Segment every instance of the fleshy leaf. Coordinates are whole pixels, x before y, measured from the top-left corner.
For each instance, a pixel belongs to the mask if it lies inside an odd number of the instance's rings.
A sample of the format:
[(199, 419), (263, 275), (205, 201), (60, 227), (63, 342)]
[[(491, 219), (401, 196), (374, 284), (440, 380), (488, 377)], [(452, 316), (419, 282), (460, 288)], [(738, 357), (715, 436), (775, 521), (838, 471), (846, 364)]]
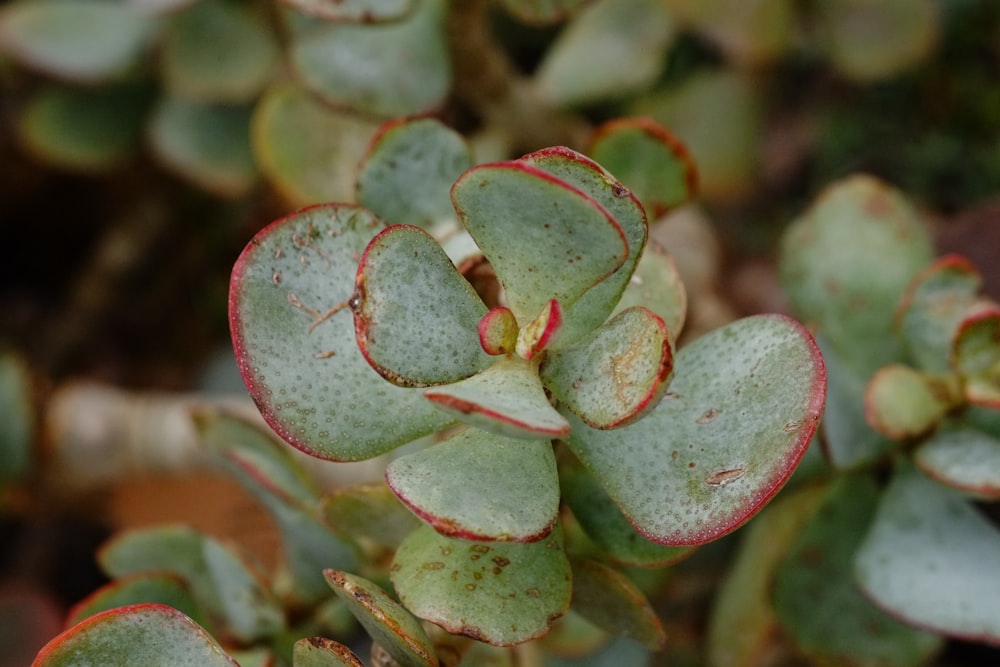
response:
[(33, 667), (74, 667), (82, 664), (119, 665), (175, 665), (188, 664), (206, 667), (233, 667), (237, 664), (206, 631), (182, 613), (168, 606), (159, 604), (141, 604), (109, 610), (89, 618), (53, 639), (41, 650), (33, 663)]
[(230, 296), (230, 322), (237, 358), (246, 384), (268, 424), (286, 441), (319, 458), (350, 460), (368, 459), (447, 425), (451, 421), (425, 402), (419, 391), (388, 385), (373, 371), (358, 349), (354, 324), (347, 303), (353, 291), (357, 260), (381, 224), (365, 209), (344, 205), (326, 205), (307, 208), (276, 222), (259, 233), (246, 248), (234, 267)]
[(779, 58), (793, 43), (799, 22), (800, 8), (796, 6), (794, 0), (772, 0), (760, 3), (741, 0), (666, 0), (666, 4), (679, 21), (719, 49), (725, 61), (741, 68), (769, 63)]
[(395, 225), (382, 231), (369, 243), (358, 266), (354, 295), (351, 302), (358, 344), (362, 353), (375, 370), (387, 380), (402, 387), (419, 387), (432, 386), (465, 379), (489, 366), (492, 360), (479, 343), (478, 323), (488, 310), (468, 281), (459, 274), (442, 248), (427, 232), (409, 225)]
[(841, 476), (827, 489), (820, 506), (795, 539), (775, 576), (774, 601), (776, 614), (787, 631), (791, 633), (800, 649), (819, 664), (867, 664), (913, 666), (924, 664), (943, 644), (939, 636), (903, 624), (874, 607), (856, 588), (853, 569), (854, 555), (874, 515), (880, 492), (870, 476)]
[(597, 478), (640, 533), (652, 541), (674, 546), (702, 544), (735, 530), (761, 508), (781, 488), (804, 453), (818, 423), (825, 393), (825, 372), (819, 351), (808, 332), (799, 324), (781, 315), (747, 317), (703, 336), (681, 350), (675, 361), (676, 373), (669, 392), (654, 410), (634, 424), (605, 432), (593, 429), (571, 416), (572, 432), (565, 442)]
[(868, 423), (874, 430), (891, 439), (900, 440), (921, 435), (934, 428), (952, 406), (947, 393), (938, 385), (942, 383), (902, 364), (892, 364), (881, 369), (871, 378), (865, 393), (865, 416)]
[(522, 327), (518, 333), (515, 348), (518, 355), (524, 359), (530, 360), (548, 347), (559, 334), (562, 326), (562, 310), (559, 303), (556, 299), (551, 299), (536, 318)]
[(500, 0), (500, 4), (509, 12), (520, 21), (529, 24), (544, 25), (558, 22), (568, 17), (591, 0)]
[(336, 533), (347, 539), (366, 539), (382, 547), (394, 550), (421, 522), (402, 504), (387, 485), (380, 483), (352, 486), (337, 489), (323, 501), (323, 513), (327, 522)]
[(263, 16), (252, 7), (225, 0), (201, 0), (174, 15), (161, 50), (161, 68), (165, 86), (174, 94), (194, 102), (222, 104), (228, 103), (239, 104), (251, 102), (265, 87), (279, 61), (280, 54), (273, 33)]
[(342, 22), (359, 22), (363, 23), (389, 21), (401, 18), (411, 10), (414, 0), (282, 0), (288, 5), (305, 14), (326, 20)]
[(469, 148), (462, 136), (436, 119), (423, 118), (414, 120), (390, 121), (381, 128), (362, 164), (358, 175), (356, 193), (358, 202), (391, 224), (412, 224), (429, 230), (442, 221), (455, 219), (455, 214), (449, 195), (451, 186), (473, 164)]
[(358, 620), (375, 642), (388, 652), (397, 664), (406, 667), (437, 667), (438, 661), (433, 646), (417, 619), (376, 584), (363, 578), (336, 570), (326, 569), (324, 575), (329, 584)]
[(487, 354), (494, 355), (513, 354), (516, 348), (519, 333), (516, 319), (511, 311), (505, 307), (494, 307), (480, 321), (477, 326), (481, 345)]
[(686, 147), (668, 130), (649, 118), (627, 118), (607, 122), (596, 130), (589, 152), (595, 159), (629, 186), (649, 213), (656, 217), (693, 199), (697, 190), (697, 173), (695, 165)]
[(605, 321), (617, 304), (646, 246), (647, 234), (646, 214), (636, 197), (612, 175), (591, 159), (564, 147), (554, 147), (526, 155), (518, 161), (531, 165), (572, 186), (591, 197), (607, 211), (621, 228), (628, 246), (629, 255), (614, 273), (588, 290), (574, 303), (561, 303), (564, 309), (563, 327), (560, 333), (560, 344), (568, 344), (588, 333)]
[(1000, 499), (1000, 440), (974, 428), (953, 424), (940, 430), (918, 446), (914, 454), (914, 462), (925, 474), (939, 482), (983, 498)]
[(601, 628), (613, 634), (627, 636), (634, 639), (653, 651), (661, 650), (666, 640), (666, 635), (659, 619), (649, 602), (638, 588), (623, 574), (609, 567), (594, 561), (573, 560), (573, 609), (582, 616)]
[(364, 663), (347, 647), (333, 640), (321, 637), (309, 637), (296, 641), (293, 648), (293, 663), (295, 667), (364, 667)]
[(561, 531), (556, 530), (542, 541), (531, 543), (494, 542), (490, 543), (465, 541), (442, 536), (429, 527), (422, 527), (414, 532), (398, 549), (391, 571), (392, 582), (404, 605), (419, 617), (439, 625), (449, 632), (467, 636), (496, 645), (507, 646), (533, 639), (545, 633), (553, 621), (568, 609), (571, 595), (571, 576), (569, 563), (563, 551)]
[(166, 605), (183, 613), (200, 625), (206, 625), (203, 613), (181, 578), (173, 574), (162, 572), (150, 572), (127, 576), (109, 583), (96, 590), (74, 606), (68, 615), (66, 626), (70, 627), (95, 614), (119, 607), (136, 604), (153, 603)]
[(451, 68), (444, 34), (444, 0), (416, 0), (414, 10), (400, 20), (375, 24), (319, 23), (296, 37), (291, 44), (289, 56), (295, 72), (304, 85), (332, 105), (385, 117), (407, 116), (431, 110), (443, 101), (451, 82)]
[(673, 352), (668, 332), (663, 321), (649, 310), (637, 307), (622, 312), (584, 339), (569, 347), (552, 351), (543, 363), (540, 372), (543, 383), (566, 407), (593, 428), (603, 429), (615, 428), (634, 421), (655, 407), (666, 390), (673, 371)]
[(665, 323), (671, 342), (675, 344), (683, 329), (687, 315), (687, 292), (673, 257), (656, 242), (651, 240), (647, 245), (615, 310), (616, 314), (634, 306), (643, 306), (660, 317)]
[(191, 592), (212, 623), (220, 622), (237, 638), (245, 642), (273, 636), (283, 628), (284, 620), (280, 607), (260, 577), (235, 550), (210, 537), (185, 526), (163, 525), (152, 528), (132, 530), (121, 534), (103, 545), (97, 556), (102, 568), (110, 576), (117, 578), (141, 572), (162, 571), (174, 573), (188, 584)]
[(387, 468), (386, 477), (391, 488), (413, 511), (443, 535), (483, 540), (537, 541), (549, 534), (556, 519), (559, 503), (558, 477), (551, 445), (548, 441), (514, 439), (471, 428), (444, 442), (394, 460)]
[(120, 77), (139, 62), (145, 48), (153, 37), (157, 23), (155, 19), (128, 3), (94, 2), (87, 0), (51, 0), (44, 2), (23, 0), (4, 6), (0, 14), (0, 50), (21, 62), (52, 76), (80, 83), (99, 83)]
[(951, 357), (953, 368), (963, 377), (965, 397), (971, 403), (1000, 410), (1000, 306), (981, 309), (965, 318), (961, 323), (954, 338)]
[(426, 390), (424, 394), (438, 408), (471, 425), (503, 435), (521, 438), (548, 439), (568, 434), (570, 425), (550, 404), (534, 366), (519, 357), (499, 358), (491, 367), (462, 381)]
[(906, 466), (899, 469), (882, 498), (874, 522), (856, 555), (855, 565), (857, 580), (863, 591), (882, 609), (906, 622), (951, 636), (994, 643), (1000, 642), (1000, 531), (958, 492), (931, 481), (913, 467)]

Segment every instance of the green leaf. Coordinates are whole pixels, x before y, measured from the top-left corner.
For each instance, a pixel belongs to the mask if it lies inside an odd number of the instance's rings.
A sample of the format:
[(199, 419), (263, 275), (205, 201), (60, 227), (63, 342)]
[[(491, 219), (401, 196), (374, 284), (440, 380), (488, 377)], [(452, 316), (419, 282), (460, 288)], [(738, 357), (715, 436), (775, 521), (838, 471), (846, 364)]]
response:
[(665, 128), (649, 118), (626, 118), (606, 122), (597, 129), (591, 141), (590, 154), (631, 188), (647, 210), (657, 217), (693, 199), (697, 191), (697, 173), (694, 161), (685, 146)]
[(364, 667), (364, 663), (347, 647), (333, 640), (321, 637), (311, 637), (301, 639), (295, 642), (293, 650), (293, 666), (298, 667)]
[(403, 17), (411, 10), (415, 0), (283, 0), (284, 4), (288, 5), (305, 14), (329, 21), (367, 23), (397, 20)]
[(137, 64), (154, 35), (157, 25), (156, 19), (130, 3), (96, 2), (89, 0), (21, 0), (4, 6), (0, 14), (0, 50), (23, 64), (55, 77), (79, 83), (100, 83), (119, 78)]
[(928, 377), (910, 367), (899, 364), (892, 364), (881, 369), (871, 378), (865, 393), (865, 415), (869, 425), (882, 435), (895, 440), (901, 440), (922, 435), (934, 428), (952, 406), (947, 394), (941, 390), (934, 378)]
[(899, 667), (922, 665), (943, 646), (941, 638), (934, 634), (907, 626), (874, 607), (857, 589), (853, 572), (854, 555), (874, 515), (880, 492), (870, 476), (841, 476), (826, 491), (823, 499), (812, 518), (799, 533), (775, 575), (774, 602), (776, 614), (787, 631), (791, 633), (800, 649), (819, 664), (874, 664)]
[[(516, 350), (519, 339), (519, 332), (516, 319), (511, 311), (505, 307), (494, 307), (480, 321), (477, 327), (481, 345), (486, 352), (491, 355), (512, 355)], [(549, 303), (559, 303), (553, 301)]]
[(53, 87), (44, 87), (29, 100), (18, 123), (17, 129), (20, 140), (27, 150), (43, 160), (61, 167), (86, 172), (94, 172), (112, 168), (121, 164), (134, 152), (139, 143), (142, 125), (149, 103), (147, 90), (130, 86), (101, 88), (96, 90)]
[(647, 245), (615, 310), (615, 314), (635, 306), (642, 306), (659, 316), (665, 323), (671, 342), (675, 345), (683, 329), (687, 316), (687, 292), (673, 257), (656, 242), (652, 241)]
[(258, 104), (251, 120), (251, 142), (258, 166), (277, 190), (293, 205), (297, 206), (334, 201), (350, 201), (354, 192), (356, 168), (378, 127), (377, 123), (353, 115), (332, 110), (295, 85), (280, 85), (270, 90)]
[(95, 614), (119, 607), (144, 603), (154, 603), (166, 605), (183, 613), (203, 627), (206, 623), (204, 614), (182, 579), (174, 574), (163, 572), (150, 572), (127, 576), (104, 585), (73, 606), (67, 618), (66, 625), (72, 626)]
[(206, 190), (223, 197), (236, 198), (246, 194), (256, 182), (257, 172), (250, 142), (250, 130), (251, 108), (234, 106), (209, 106), (191, 103), (178, 98), (165, 98), (154, 112), (149, 131), (150, 140), (155, 154), (161, 161), (178, 174)]
[(233, 271), (230, 296), (230, 324), (239, 365), (248, 388), (267, 422), (285, 441), (317, 457), (338, 460), (368, 459), (452, 423), (426, 402), (418, 391), (391, 386), (375, 373), (358, 350), (354, 324), (347, 303), (353, 293), (356, 261), (381, 225), (372, 214), (358, 207), (332, 204), (305, 209), (276, 222), (259, 233), (241, 254)]
[(914, 462), (926, 475), (943, 484), (980, 497), (993, 500), (1000, 499), (1000, 439), (964, 424), (950, 423), (918, 446), (914, 454)]
[(77, 667), (81, 665), (100, 665), (111, 667), (142, 664), (151, 667), (172, 667), (183, 664), (198, 665), (202, 667), (232, 667), (238, 665), (205, 630), (181, 612), (161, 604), (141, 604), (113, 609), (94, 616), (71, 628), (52, 640), (40, 651), (33, 664), (37, 667)]
[(1000, 531), (959, 493), (932, 481), (909, 465), (898, 470), (880, 503), (874, 522), (856, 555), (855, 570), (859, 585), (875, 604), (905, 622), (950, 636), (994, 643), (1000, 642)]
[(722, 51), (722, 58), (736, 66), (759, 65), (772, 62), (784, 54), (793, 43), (798, 25), (800, 10), (792, 0), (772, 0), (768, 2), (746, 2), (742, 0), (667, 0), (665, 4), (679, 21)]
[(22, 356), (9, 350), (0, 348), (0, 412), (4, 417), (0, 424), (0, 489), (7, 482), (19, 479), (27, 475), (32, 465), (35, 436), (35, 413), (34, 382), (26, 361)]
[(654, 664), (652, 655), (638, 643), (627, 638), (619, 638), (613, 640), (597, 652), (583, 657), (571, 658), (546, 657), (545, 667), (618, 667), (625, 665), (632, 667), (649, 667)]
[(500, 0), (500, 4), (520, 22), (537, 25), (544, 25), (559, 22), (571, 15), (591, 0)]
[(964, 382), (965, 398), (973, 404), (1000, 410), (1000, 307), (990, 306), (978, 310), (964, 319), (961, 323), (954, 337), (951, 356), (954, 369), (961, 375)]
[(478, 323), (489, 312), (470, 284), (458, 272), (442, 248), (429, 234), (418, 228), (406, 225), (395, 225), (382, 231), (369, 243), (359, 263), (352, 305), (358, 344), (364, 357), (380, 375), (394, 384), (404, 387), (432, 386), (464, 379), (488, 367), (492, 360), (479, 343)]
[(653, 651), (661, 650), (667, 639), (661, 622), (649, 602), (638, 588), (623, 574), (598, 562), (586, 560), (573, 560), (573, 609), (582, 616), (608, 632), (634, 639)]
[(451, 85), (451, 67), (444, 33), (444, 0), (414, 0), (414, 10), (398, 21), (373, 24), (321, 23), (293, 38), (289, 54), (292, 66), (300, 81), (330, 104), (383, 117), (397, 117), (430, 111), (442, 102)]
[(522, 160), (477, 166), (465, 173), (453, 186), (452, 199), (465, 226), (492, 265), (506, 294), (508, 304), (522, 326), (534, 319), (552, 298), (565, 308), (572, 306), (586, 291), (618, 269), (628, 256), (629, 248), (621, 227), (594, 198)]
[(662, 72), (666, 59), (665, 55), (677, 31), (676, 24), (662, 0), (599, 0), (589, 4), (560, 33), (536, 71), (535, 82), (540, 95), (549, 103), (557, 106), (586, 104), (620, 97), (646, 89)]
[(213, 538), (182, 525), (163, 525), (152, 528), (131, 530), (120, 534), (102, 546), (97, 556), (102, 568), (109, 576), (118, 578), (137, 573), (160, 571), (174, 573), (187, 583), (198, 604), (203, 608), (212, 624), (220, 623), (235, 637), (244, 642), (275, 636), (284, 625), (282, 611), (257, 572), (250, 568), (243, 557), (233, 549)]
[(402, 667), (436, 667), (438, 663), (434, 648), (418, 620), (379, 586), (363, 578), (327, 568), (323, 573), (330, 586), (344, 602), (375, 642), (389, 653), (395, 662)]
[(591, 159), (564, 147), (555, 147), (541, 150), (523, 157), (518, 161), (531, 165), (580, 190), (604, 207), (621, 228), (628, 246), (629, 255), (614, 273), (589, 289), (574, 303), (560, 303), (564, 308), (562, 329), (559, 343), (565, 345), (577, 340), (604, 322), (611, 313), (629, 282), (646, 245), (647, 237), (647, 221), (645, 212), (638, 200), (626, 187), (607, 171)]
[(439, 625), (448, 632), (467, 636), (496, 645), (505, 646), (521, 643), (544, 634), (554, 620), (568, 609), (571, 595), (571, 576), (569, 563), (563, 551), (561, 531), (557, 530), (542, 541), (531, 543), (472, 542), (443, 537), (428, 526), (414, 532), (398, 549), (391, 571), (392, 581), (404, 605), (419, 617)]
[(386, 478), (393, 491), (418, 515), (443, 535), (468, 539), (488, 540), (537, 541), (549, 534), (556, 520), (559, 504), (558, 474), (550, 442), (542, 440), (519, 440), (471, 428), (439, 444), (392, 461), (386, 470)]
[(641, 307), (635, 307), (617, 315), (589, 336), (568, 347), (552, 351), (539, 369), (543, 383), (567, 408), (593, 428), (602, 429), (616, 428), (636, 420), (656, 407), (667, 388), (673, 372), (673, 352), (668, 332), (664, 323), (658, 316)]
[(469, 148), (462, 136), (436, 119), (422, 118), (391, 121), (381, 128), (362, 164), (358, 176), (356, 193), (358, 202), (391, 224), (411, 224), (430, 230), (437, 225), (456, 217), (449, 195), (451, 186), (473, 164)]
[(531, 363), (519, 357), (499, 358), (491, 367), (462, 381), (425, 390), (424, 396), (443, 411), (470, 425), (502, 435), (517, 438), (548, 439), (568, 434), (570, 425), (550, 404), (535, 368)]
[(395, 550), (407, 535), (420, 525), (419, 520), (406, 509), (385, 483), (351, 486), (337, 489), (323, 500), (323, 513), (327, 522), (336, 533), (347, 539), (359, 540), (366, 539), (384, 548)]
[(780, 315), (745, 318), (707, 334), (681, 350), (675, 361), (676, 373), (668, 394), (651, 413), (634, 424), (608, 431), (594, 430), (571, 416), (572, 432), (565, 442), (596, 477), (641, 534), (658, 543), (676, 546), (702, 544), (738, 528), (762, 507), (783, 485), (808, 446), (821, 414), (825, 390), (825, 372), (820, 354), (808, 332), (799, 324)]

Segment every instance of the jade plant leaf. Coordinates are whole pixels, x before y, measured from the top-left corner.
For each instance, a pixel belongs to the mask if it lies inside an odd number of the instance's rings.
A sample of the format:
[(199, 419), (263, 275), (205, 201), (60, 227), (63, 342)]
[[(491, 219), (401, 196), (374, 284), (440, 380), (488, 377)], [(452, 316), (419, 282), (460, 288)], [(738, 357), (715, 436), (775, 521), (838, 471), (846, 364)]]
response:
[(637, 530), (651, 541), (669, 545), (697, 545), (731, 532), (750, 518), (780, 489), (805, 451), (819, 421), (825, 394), (825, 368), (813, 339), (800, 324), (780, 315), (749, 317), (713, 331), (681, 350), (675, 361), (676, 373), (669, 392), (653, 411), (634, 424), (609, 431), (594, 430), (571, 415), (572, 432), (564, 439), (583, 464), (597, 477)]
[(641, 306), (621, 312), (590, 335), (572, 345), (551, 352), (539, 370), (544, 384), (566, 407), (591, 427), (601, 429), (615, 428), (634, 421), (656, 407), (667, 387), (673, 372), (673, 353), (669, 333), (662, 319)]
[(820, 504), (794, 541), (774, 577), (774, 609), (783, 626), (794, 638), (799, 649), (819, 663), (832, 664), (874, 664), (892, 666), (923, 665), (943, 644), (938, 635), (905, 625), (873, 606), (857, 589), (854, 577), (854, 554), (874, 516), (879, 497), (879, 490), (873, 479), (866, 475), (844, 475), (828, 487)]
[(469, 148), (462, 136), (435, 118), (420, 119), (390, 121), (379, 130), (360, 168), (356, 188), (357, 202), (391, 224), (411, 224), (430, 230), (437, 225), (456, 217), (449, 195), (451, 186), (461, 174), (473, 165)]
[(894, 440), (901, 440), (922, 435), (933, 429), (953, 405), (946, 392), (941, 390), (936, 380), (902, 364), (891, 364), (881, 369), (871, 378), (865, 393), (865, 417), (869, 425), (879, 433)]
[(438, 661), (433, 646), (417, 619), (379, 586), (364, 578), (327, 568), (323, 573), (329, 584), (358, 620), (375, 642), (391, 655), (395, 662), (402, 667), (437, 667)]
[(478, 429), (470, 428), (441, 443), (394, 460), (388, 466), (386, 476), (389, 486), (413, 511), (443, 535), (472, 539), (489, 540), (536, 541), (549, 534), (556, 520), (559, 504), (558, 474), (551, 445), (548, 441), (513, 439)]
[(152, 528), (132, 530), (122, 533), (103, 545), (97, 556), (102, 568), (110, 576), (118, 578), (137, 573), (159, 571), (174, 573), (188, 584), (190, 590), (212, 624), (220, 623), (235, 637), (243, 641), (272, 637), (283, 628), (284, 618), (280, 607), (260, 576), (237, 551), (213, 538), (185, 526), (163, 525)]
[(651, 653), (640, 644), (628, 638), (623, 637), (613, 639), (602, 648), (596, 652), (586, 656), (566, 658), (558, 657), (547, 657), (545, 663), (546, 667), (618, 667), (622, 665), (629, 665), (629, 667), (650, 667), (654, 664)]
[(994, 643), (1000, 642), (1000, 531), (959, 492), (934, 482), (908, 464), (898, 469), (882, 498), (873, 523), (856, 555), (855, 569), (858, 582), (864, 592), (876, 605), (905, 622), (950, 636)]
[(416, 0), (283, 0), (284, 3), (305, 14), (330, 21), (370, 23), (400, 19), (409, 12)]
[(179, 98), (165, 98), (155, 109), (149, 130), (149, 136), (155, 155), (165, 164), (178, 174), (208, 191), (223, 197), (236, 198), (246, 194), (256, 182), (257, 172), (250, 142), (251, 107), (195, 104)]
[(226, 0), (201, 0), (179, 12), (173, 18), (162, 45), (160, 65), (165, 87), (173, 94), (195, 102), (222, 104), (247, 104), (263, 91), (279, 61), (280, 53), (273, 33), (263, 15), (250, 6)]
[(614, 273), (589, 289), (574, 304), (564, 303), (563, 324), (560, 336), (560, 344), (568, 344), (588, 333), (605, 321), (615, 307), (633, 275), (647, 242), (647, 216), (638, 200), (625, 186), (601, 166), (589, 158), (564, 147), (552, 147), (525, 156), (519, 160), (539, 169), (587, 194), (604, 208), (621, 228), (628, 246), (629, 255)]
[(757, 65), (770, 62), (781, 56), (791, 44), (796, 34), (798, 8), (792, 0), (772, 0), (768, 2), (745, 2), (741, 0), (667, 0), (665, 4), (671, 11), (688, 29), (692, 29), (722, 50), (727, 61), (734, 61), (733, 65)]
[(592, 0), (500, 0), (500, 4), (517, 19), (525, 23), (543, 25), (559, 22), (572, 14)]
[[(538, 640), (538, 646), (544, 650), (548, 657), (554, 656), (579, 657), (592, 654), (608, 644), (612, 639), (609, 634), (592, 623), (571, 608), (569, 611), (554, 622), (549, 632)], [(547, 659), (545, 665), (550, 664)]]
[(658, 217), (695, 197), (697, 190), (697, 171), (692, 158), (684, 145), (665, 128), (649, 118), (626, 118), (607, 122), (598, 128), (593, 135), (588, 153), (630, 187), (648, 212)]
[(403, 604), (419, 617), (439, 625), (449, 632), (467, 636), (499, 646), (514, 645), (543, 635), (554, 620), (568, 610), (571, 593), (571, 576), (569, 563), (563, 551), (561, 531), (556, 529), (544, 540), (531, 543), (495, 542), (473, 542), (441, 536), (430, 527), (421, 527), (400, 546), (391, 569), (392, 582)]
[(269, 90), (258, 104), (251, 120), (251, 141), (257, 164), (275, 188), (293, 205), (298, 206), (334, 201), (350, 201), (354, 193), (356, 168), (378, 127), (378, 123), (354, 115), (332, 110), (301, 88), (286, 83)]
[(345, 539), (366, 539), (377, 545), (389, 549), (395, 549), (421, 522), (404, 506), (386, 484), (378, 483), (338, 488), (323, 500), (323, 513), (327, 522), (335, 532)]
[(956, 424), (946, 424), (943, 428), (921, 443), (914, 453), (914, 462), (926, 475), (943, 484), (983, 498), (1000, 499), (1000, 439), (972, 427)]
[(595, 561), (573, 559), (573, 609), (582, 616), (609, 633), (630, 637), (653, 651), (661, 650), (666, 640), (666, 635), (661, 622), (649, 602), (639, 589), (621, 572)]
[(296, 75), (304, 85), (332, 105), (384, 117), (399, 117), (432, 110), (442, 102), (451, 85), (451, 67), (444, 33), (444, 0), (413, 0), (414, 9), (400, 20), (374, 24), (318, 23), (294, 38), (288, 55)]
[(671, 341), (675, 345), (683, 329), (687, 314), (687, 293), (676, 263), (672, 256), (655, 241), (651, 241), (646, 247), (640, 258), (615, 310), (615, 314), (635, 306), (643, 306), (657, 315), (664, 321)]
[(21, 0), (5, 5), (0, 13), (0, 50), (21, 63), (55, 77), (79, 83), (101, 83), (120, 77), (137, 64), (154, 35), (157, 25), (156, 19), (128, 3), (94, 2), (87, 0), (53, 0), (41, 1)]
[(500, 358), (486, 370), (461, 381), (426, 390), (424, 394), (439, 409), (470, 425), (510, 437), (538, 439), (549, 439), (567, 434), (570, 427), (566, 420), (550, 403), (534, 366), (520, 357), (513, 356)]
[(358, 344), (364, 357), (381, 376), (394, 384), (404, 387), (432, 386), (464, 379), (488, 367), (493, 360), (479, 343), (478, 323), (487, 314), (487, 308), (466, 279), (459, 274), (441, 246), (426, 232), (414, 226), (396, 225), (381, 231), (367, 246), (358, 266), (354, 296), (351, 303)]
[(618, 98), (647, 88), (663, 71), (667, 50), (673, 41), (678, 28), (662, 0), (598, 0), (587, 4), (560, 33), (536, 71), (534, 82), (541, 96), (552, 105), (577, 105)]
[(130, 575), (106, 584), (92, 593), (72, 607), (67, 617), (66, 626), (70, 627), (95, 614), (116, 608), (135, 604), (152, 603), (162, 604), (173, 608), (183, 613), (200, 625), (206, 625), (204, 614), (182, 579), (176, 575), (164, 572), (151, 572)]
[(105, 611), (82, 622), (53, 639), (40, 651), (33, 664), (37, 667), (71, 667), (83, 664), (118, 665), (147, 665), (151, 667), (169, 667), (186, 664), (208, 667), (233, 667), (238, 665), (206, 631), (181, 612), (162, 604), (139, 604)]
[[(425, 401), (418, 390), (398, 388), (382, 381), (358, 350), (353, 319), (346, 305), (353, 292), (357, 262), (368, 243), (381, 226), (371, 213), (351, 205), (323, 205), (305, 209), (278, 221), (261, 231), (246, 248), (234, 267), (230, 296), (230, 323), (238, 362), (249, 391), (269, 425), (287, 442), (317, 457), (338, 460), (358, 460), (372, 457), (446, 426), (452, 421)], [(400, 413), (407, 413), (407, 421), (397, 419)]]
[(951, 356), (953, 368), (963, 377), (965, 398), (973, 404), (1000, 410), (1000, 307), (993, 306), (978, 310), (964, 319), (959, 326), (954, 338)]
[(364, 663), (347, 647), (333, 640), (321, 637), (309, 637), (296, 641), (293, 648), (293, 666), (298, 667), (364, 667)]
[(551, 299), (557, 299), (565, 309), (573, 305), (586, 291), (618, 269), (629, 255), (628, 243), (621, 227), (594, 198), (524, 160), (476, 166), (464, 174), (452, 187), (452, 199), (464, 225), (493, 267), (504, 290), (510, 307), (522, 326), (536, 317)]

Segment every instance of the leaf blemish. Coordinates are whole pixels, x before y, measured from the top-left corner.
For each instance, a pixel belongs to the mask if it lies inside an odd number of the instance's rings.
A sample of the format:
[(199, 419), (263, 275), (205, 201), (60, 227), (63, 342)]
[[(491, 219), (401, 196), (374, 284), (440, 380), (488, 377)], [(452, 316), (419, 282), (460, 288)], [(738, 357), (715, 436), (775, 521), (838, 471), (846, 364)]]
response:
[(739, 479), (745, 475), (747, 469), (743, 467), (730, 468), (717, 470), (706, 476), (705, 483), (712, 486), (723, 486)]
[(700, 417), (696, 421), (696, 423), (701, 424), (705, 424), (709, 423), (717, 417), (720, 412), (718, 409), (713, 407), (708, 410)]

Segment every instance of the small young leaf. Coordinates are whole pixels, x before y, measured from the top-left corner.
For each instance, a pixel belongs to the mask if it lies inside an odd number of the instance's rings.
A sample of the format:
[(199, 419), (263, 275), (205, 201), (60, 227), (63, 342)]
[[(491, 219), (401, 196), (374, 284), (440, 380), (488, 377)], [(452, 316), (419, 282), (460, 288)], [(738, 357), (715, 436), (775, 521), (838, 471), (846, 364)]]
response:
[(972, 427), (956, 424), (949, 424), (919, 445), (914, 454), (914, 462), (925, 474), (941, 483), (977, 496), (994, 500), (1000, 499), (1000, 439)]
[(293, 648), (293, 666), (298, 667), (364, 667), (364, 663), (347, 647), (330, 639), (319, 637), (309, 637), (296, 641)]
[(1000, 410), (1000, 307), (992, 306), (980, 309), (966, 317), (959, 326), (953, 341), (951, 358), (954, 369), (963, 377), (965, 397), (971, 403)]
[(202, 667), (233, 667), (238, 665), (203, 628), (179, 611), (161, 604), (140, 604), (109, 610), (89, 618), (53, 639), (41, 650), (33, 663), (33, 667), (76, 667), (80, 665), (198, 665)]
[(364, 357), (380, 375), (394, 384), (405, 387), (426, 387), (462, 380), (488, 367), (492, 360), (479, 343), (478, 323), (488, 310), (470, 284), (458, 272), (439, 244), (426, 232), (414, 226), (396, 225), (382, 231), (369, 243), (358, 266), (352, 307), (358, 344)]
[(522, 359), (530, 360), (550, 346), (559, 335), (563, 323), (561, 306), (556, 299), (551, 299), (543, 308), (539, 315), (520, 329), (515, 345), (515, 350)]
[(394, 460), (387, 468), (386, 477), (391, 488), (415, 513), (444, 535), (469, 539), (488, 540), (536, 541), (549, 534), (556, 519), (559, 502), (558, 476), (550, 442), (542, 440), (522, 440), (505, 437), (474, 428), (470, 428), (444, 442)]
[(865, 416), (869, 426), (886, 437), (897, 440), (919, 436), (934, 428), (953, 405), (947, 394), (938, 388), (934, 378), (928, 377), (915, 370), (900, 364), (892, 364), (879, 370), (870, 380), (865, 393)]
[(492, 355), (508, 355), (514, 353), (518, 341), (519, 333), (516, 319), (511, 311), (505, 307), (494, 307), (480, 321), (477, 326), (481, 345), (486, 353)]
[(573, 609), (582, 616), (610, 633), (630, 637), (653, 651), (661, 650), (666, 640), (666, 635), (661, 622), (649, 602), (638, 588), (623, 574), (609, 567), (594, 561), (573, 560)]
[(404, 605), (419, 617), (439, 625), (449, 632), (467, 636), (499, 646), (514, 645), (543, 635), (554, 620), (568, 610), (571, 593), (571, 574), (569, 564), (563, 550), (561, 531), (556, 530), (542, 541), (527, 544), (507, 542), (473, 542), (444, 537), (429, 527), (422, 527), (413, 533), (398, 549), (391, 571), (392, 581)]

